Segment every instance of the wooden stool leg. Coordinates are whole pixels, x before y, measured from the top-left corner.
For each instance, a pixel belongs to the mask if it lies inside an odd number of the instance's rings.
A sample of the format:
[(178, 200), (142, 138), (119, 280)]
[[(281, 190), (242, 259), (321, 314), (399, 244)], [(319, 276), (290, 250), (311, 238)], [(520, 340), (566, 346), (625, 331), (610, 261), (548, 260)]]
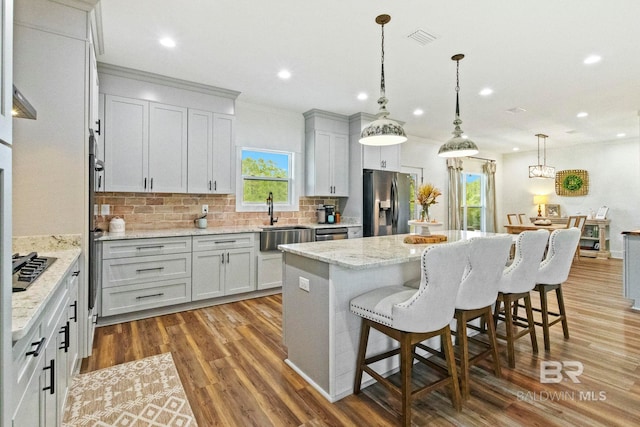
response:
[(567, 318), (564, 303), (561, 286), (560, 284), (556, 290), (556, 294), (558, 302), (559, 310), (562, 320), (562, 325), (565, 339), (569, 339), (569, 334)]
[(503, 297), (504, 308), (505, 318), (505, 325), (507, 341), (507, 350), (508, 364), (510, 368), (515, 368), (514, 338), (513, 334), (512, 303), (517, 303), (517, 300), (513, 302), (510, 295), (506, 294)]
[(547, 291), (546, 287), (543, 285), (538, 285), (538, 289), (539, 293), (541, 306), (542, 326), (543, 330), (544, 346), (546, 351), (550, 351), (550, 342), (549, 321)]
[(532, 307), (530, 293), (527, 293), (525, 297), (524, 297), (527, 316), (529, 333), (530, 334), (533, 351), (534, 355), (538, 353), (538, 349), (535, 329), (535, 325), (534, 320)]
[[(496, 331), (493, 322), (486, 321), (489, 340), (492, 347), (492, 355), (494, 367), (494, 373), (497, 378), (501, 378), (501, 371), (499, 357), (496, 335)], [(491, 308), (487, 306), (487, 313), (481, 317), (482, 319), (486, 319), (490, 318), (491, 314)]]
[(401, 381), (402, 417), (402, 425), (406, 427), (411, 427), (411, 401), (412, 396), (411, 383), (413, 359), (411, 340), (411, 334), (402, 332), (400, 345), (401, 363)]
[(441, 336), (442, 346), (445, 354), (447, 367), (449, 374), (451, 377), (451, 383), (452, 403), (457, 412), (461, 411), (461, 399), (456, 368), (455, 358), (451, 341), (451, 333), (450, 328), (447, 324)]
[(468, 399), (470, 395), (469, 382), (469, 360), (468, 343), (466, 327), (467, 321), (465, 310), (460, 312), (456, 312), (457, 330), (457, 339), (460, 350), (460, 372), (461, 394), (463, 399)]
[(367, 320), (363, 318), (361, 324), (361, 328), (356, 370), (354, 381), (354, 394), (359, 394), (361, 387), (361, 383), (364, 365), (365, 361), (366, 351), (370, 329), (369, 324)]

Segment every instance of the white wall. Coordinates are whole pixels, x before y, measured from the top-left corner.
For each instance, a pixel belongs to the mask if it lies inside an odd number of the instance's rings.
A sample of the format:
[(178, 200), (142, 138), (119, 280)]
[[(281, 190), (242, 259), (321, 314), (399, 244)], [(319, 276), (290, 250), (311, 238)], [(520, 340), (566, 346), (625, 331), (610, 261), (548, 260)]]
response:
[(548, 203), (560, 205), (562, 217), (579, 213), (586, 214), (603, 206), (609, 206), (608, 217), (611, 221), (610, 230), (610, 247), (613, 257), (622, 258), (622, 239), (621, 232), (640, 228), (640, 200), (637, 196), (640, 183), (640, 145), (637, 139), (628, 139), (561, 148), (547, 148), (547, 164), (556, 168), (556, 172), (569, 169), (583, 169), (589, 172), (589, 194), (584, 196), (559, 196), (555, 194), (555, 181), (551, 179), (528, 179), (528, 166), (537, 163), (537, 155), (535, 151), (503, 155), (504, 176), (509, 178), (503, 182), (504, 199), (498, 223), (506, 224), (506, 212), (524, 212), (532, 216), (537, 215), (537, 206), (533, 205), (533, 194), (548, 194)]

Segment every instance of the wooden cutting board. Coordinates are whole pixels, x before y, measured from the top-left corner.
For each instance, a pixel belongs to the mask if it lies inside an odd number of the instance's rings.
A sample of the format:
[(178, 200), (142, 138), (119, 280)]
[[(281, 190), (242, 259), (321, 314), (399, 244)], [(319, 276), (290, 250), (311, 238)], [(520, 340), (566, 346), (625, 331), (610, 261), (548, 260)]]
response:
[(439, 243), (447, 241), (447, 236), (434, 234), (433, 235), (427, 236), (413, 235), (409, 235), (404, 238), (404, 243), (413, 244), (420, 244)]

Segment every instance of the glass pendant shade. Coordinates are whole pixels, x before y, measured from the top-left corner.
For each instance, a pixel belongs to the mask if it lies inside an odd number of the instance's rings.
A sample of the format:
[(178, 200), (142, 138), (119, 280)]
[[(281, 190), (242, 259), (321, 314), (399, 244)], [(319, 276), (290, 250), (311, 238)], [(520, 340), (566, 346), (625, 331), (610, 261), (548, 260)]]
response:
[(457, 70), (456, 75), (457, 79), (456, 88), (456, 113), (455, 115), (453, 137), (439, 148), (438, 156), (447, 158), (471, 156), (479, 152), (477, 145), (472, 141), (462, 137), (463, 132), (460, 126), (463, 122), (460, 118), (459, 99), (459, 61), (464, 58), (464, 54), (456, 54), (451, 59), (457, 62)]
[(391, 19), (389, 15), (379, 15), (376, 19), (376, 23), (380, 24), (382, 29), (381, 81), (380, 96), (378, 103), (380, 108), (376, 119), (363, 129), (359, 141), (362, 145), (381, 146), (396, 145), (408, 141), (404, 130), (400, 124), (388, 118), (389, 113), (386, 108), (387, 100), (385, 93), (384, 62), (384, 26)]
[[(529, 178), (555, 178), (555, 168), (550, 166), (546, 165), (546, 138), (549, 136), (542, 134), (535, 134), (538, 138), (538, 164), (536, 165), (529, 166)], [(543, 163), (540, 163), (540, 138), (543, 138), (543, 147)]]

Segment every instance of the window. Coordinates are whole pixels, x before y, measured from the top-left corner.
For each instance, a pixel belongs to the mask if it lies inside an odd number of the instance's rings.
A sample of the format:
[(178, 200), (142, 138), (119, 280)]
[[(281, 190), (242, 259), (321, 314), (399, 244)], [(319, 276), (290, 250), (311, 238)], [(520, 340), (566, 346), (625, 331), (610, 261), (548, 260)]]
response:
[(461, 209), (463, 223), (461, 227), (465, 230), (470, 230), (485, 231), (485, 202), (484, 200), (485, 178), (483, 174), (475, 173), (462, 173), (463, 202)]
[(297, 201), (294, 197), (293, 172), (293, 153), (259, 149), (252, 149), (242, 148), (241, 153), (241, 192), (238, 196), (237, 207), (244, 211), (261, 211), (266, 209), (266, 200), (270, 192), (273, 193), (274, 203), (279, 210), (292, 210), (293, 206), (297, 209)]

